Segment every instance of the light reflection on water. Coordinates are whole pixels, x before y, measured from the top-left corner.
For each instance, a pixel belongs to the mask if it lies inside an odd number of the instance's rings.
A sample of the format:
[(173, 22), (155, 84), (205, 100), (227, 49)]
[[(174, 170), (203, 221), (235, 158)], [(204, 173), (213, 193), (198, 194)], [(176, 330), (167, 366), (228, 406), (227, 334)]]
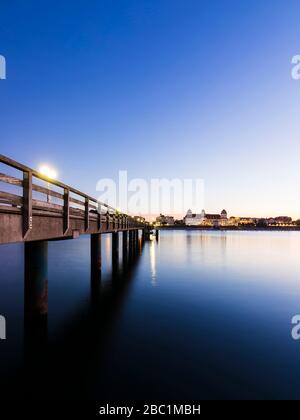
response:
[(154, 238), (151, 238), (150, 244), (149, 247), (150, 268), (151, 272), (151, 282), (152, 286), (156, 286), (156, 248), (154, 240)]
[[(81, 396), (100, 398), (194, 398), (298, 398), (300, 381), (300, 343), (291, 339), (291, 317), (300, 312), (300, 234), (296, 232), (260, 232), (166, 231), (160, 233), (159, 241), (154, 240), (146, 242), (140, 255), (124, 278), (120, 271), (117, 277), (111, 277), (111, 242), (108, 236), (103, 241), (103, 268), (102, 285), (95, 300), (97, 309), (90, 314), (91, 298), (89, 259), (89, 238), (85, 237), (72, 241), (53, 242), (49, 244), (49, 339), (51, 350), (48, 356), (49, 366), (55, 371), (56, 361), (60, 368), (58, 375), (64, 387), (49, 390), (49, 396), (64, 393), (72, 378), (71, 391)], [(7, 316), (9, 341), (0, 343), (0, 367), (11, 372), (22, 364), (23, 310), (23, 260), (22, 245), (9, 245), (0, 247), (0, 276), (1, 280), (0, 313)], [(74, 369), (80, 372), (80, 379), (71, 373)]]

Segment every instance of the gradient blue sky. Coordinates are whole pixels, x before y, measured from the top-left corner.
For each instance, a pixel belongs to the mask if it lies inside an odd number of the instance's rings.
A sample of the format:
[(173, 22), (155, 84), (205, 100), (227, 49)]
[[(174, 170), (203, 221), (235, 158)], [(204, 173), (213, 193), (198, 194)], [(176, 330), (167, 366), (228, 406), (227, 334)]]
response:
[(100, 177), (117, 177), (119, 169), (127, 169), (130, 177), (204, 178), (206, 190), (205, 205), (207, 211), (219, 211), (225, 207), (231, 215), (246, 215), (261, 216), (287, 214), (300, 218), (300, 171), (299, 167), (300, 137), (300, 82), (291, 78), (291, 57), (300, 53), (300, 0), (116, 0), (62, 1), (0, 0), (0, 53), (7, 59), (7, 80), (0, 82), (0, 120), (1, 152), (36, 169), (42, 161), (57, 167), (61, 180), (96, 196), (95, 185)]

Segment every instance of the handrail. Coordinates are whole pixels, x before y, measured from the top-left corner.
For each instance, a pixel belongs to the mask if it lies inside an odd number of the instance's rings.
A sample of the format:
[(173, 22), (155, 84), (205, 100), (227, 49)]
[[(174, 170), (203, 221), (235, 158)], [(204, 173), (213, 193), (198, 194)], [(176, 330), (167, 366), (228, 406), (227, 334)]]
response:
[[(31, 175), (37, 178), (63, 189), (64, 191), (68, 190), (68, 191), (80, 196), (86, 200), (82, 202), (84, 206), (87, 201), (91, 201), (103, 207), (107, 208), (108, 212), (111, 211), (115, 214), (123, 215), (130, 219), (133, 219), (133, 217), (126, 214), (122, 213), (115, 209), (111, 206), (96, 199), (72, 187), (57, 180), (52, 179), (31, 168), (19, 163), (12, 159), (0, 154), (0, 162), (23, 172), (24, 173), (31, 173)], [(73, 198), (70, 198), (71, 203)]]

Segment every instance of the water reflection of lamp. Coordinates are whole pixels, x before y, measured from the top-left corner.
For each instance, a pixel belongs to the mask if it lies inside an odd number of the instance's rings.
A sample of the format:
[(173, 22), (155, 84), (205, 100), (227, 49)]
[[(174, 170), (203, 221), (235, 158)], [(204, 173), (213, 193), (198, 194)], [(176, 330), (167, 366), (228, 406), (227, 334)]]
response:
[(112, 246), (111, 239), (111, 235), (104, 235), (107, 237), (105, 243), (105, 248), (106, 252), (105, 253), (107, 264), (109, 264), (110, 260), (110, 253)]

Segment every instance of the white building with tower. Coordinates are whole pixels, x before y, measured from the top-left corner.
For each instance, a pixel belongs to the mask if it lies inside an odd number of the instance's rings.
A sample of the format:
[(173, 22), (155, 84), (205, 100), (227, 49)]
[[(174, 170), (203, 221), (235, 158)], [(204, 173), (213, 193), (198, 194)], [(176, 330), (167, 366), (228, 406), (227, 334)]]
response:
[(227, 213), (225, 209), (219, 214), (211, 214), (205, 213), (204, 209), (200, 214), (194, 213), (189, 209), (187, 212), (186, 216), (184, 217), (184, 221), (185, 225), (190, 226), (207, 225), (211, 226), (222, 225), (226, 225), (228, 220)]
[(190, 226), (196, 226), (202, 224), (203, 221), (205, 216), (205, 212), (203, 209), (202, 212), (200, 214), (192, 213), (192, 210), (189, 209), (187, 212), (186, 216), (184, 218), (185, 225)]

